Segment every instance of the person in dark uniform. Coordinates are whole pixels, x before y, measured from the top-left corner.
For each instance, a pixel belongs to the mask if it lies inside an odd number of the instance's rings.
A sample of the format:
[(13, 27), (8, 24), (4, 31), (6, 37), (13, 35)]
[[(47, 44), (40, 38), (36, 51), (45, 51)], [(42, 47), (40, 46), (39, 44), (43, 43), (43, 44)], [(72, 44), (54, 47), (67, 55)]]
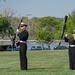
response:
[(65, 40), (65, 42), (69, 42), (69, 62), (70, 68), (71, 70), (75, 70), (75, 29), (72, 34), (73, 36), (72, 37), (68, 39), (68, 35), (66, 34), (64, 38)]
[(21, 22), (20, 29), (23, 31), (19, 33), (18, 32), (18, 36), (20, 40), (19, 42), (20, 48), (19, 52), (20, 56), (20, 64), (21, 70), (27, 70), (27, 58), (26, 54), (27, 50), (27, 43), (26, 43), (29, 35), (27, 29), (26, 31), (27, 25), (23, 22)]

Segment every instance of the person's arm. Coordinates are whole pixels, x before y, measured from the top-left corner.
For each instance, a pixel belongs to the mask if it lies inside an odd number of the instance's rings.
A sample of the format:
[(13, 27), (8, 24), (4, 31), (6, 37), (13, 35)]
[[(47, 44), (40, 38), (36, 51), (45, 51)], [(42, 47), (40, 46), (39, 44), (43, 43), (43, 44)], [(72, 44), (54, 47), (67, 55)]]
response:
[(64, 38), (65, 42), (69, 42), (68, 35), (67, 33)]
[(26, 32), (20, 33), (18, 35), (20, 39), (20, 40), (24, 40), (25, 38), (25, 41), (28, 37), (28, 32), (24, 31)]

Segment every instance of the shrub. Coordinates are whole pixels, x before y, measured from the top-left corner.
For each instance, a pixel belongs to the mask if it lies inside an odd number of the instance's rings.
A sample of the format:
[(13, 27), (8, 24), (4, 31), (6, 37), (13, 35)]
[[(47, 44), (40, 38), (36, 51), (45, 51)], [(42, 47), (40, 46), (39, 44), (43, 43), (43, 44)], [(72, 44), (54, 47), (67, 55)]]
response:
[(11, 45), (0, 45), (0, 51), (7, 51), (7, 47)]

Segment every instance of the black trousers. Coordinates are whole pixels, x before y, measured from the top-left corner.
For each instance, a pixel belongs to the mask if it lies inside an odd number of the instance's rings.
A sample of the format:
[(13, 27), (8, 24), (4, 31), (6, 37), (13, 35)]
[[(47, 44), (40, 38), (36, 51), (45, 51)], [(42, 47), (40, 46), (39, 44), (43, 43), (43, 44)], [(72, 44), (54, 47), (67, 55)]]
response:
[(26, 54), (27, 50), (27, 44), (25, 43), (20, 43), (20, 48), (19, 52), (20, 56), (20, 64), (21, 70), (27, 70), (27, 58)]
[(70, 69), (74, 70), (75, 68), (75, 47), (69, 47), (69, 61)]

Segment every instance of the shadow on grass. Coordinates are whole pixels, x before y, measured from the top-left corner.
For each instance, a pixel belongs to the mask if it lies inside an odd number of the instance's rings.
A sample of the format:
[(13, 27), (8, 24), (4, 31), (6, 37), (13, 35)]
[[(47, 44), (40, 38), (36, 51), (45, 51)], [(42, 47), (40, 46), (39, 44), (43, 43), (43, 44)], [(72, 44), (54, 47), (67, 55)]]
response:
[(53, 68), (30, 68), (27, 70), (48, 70)]
[(11, 69), (9, 68), (0, 68), (0, 70)]

